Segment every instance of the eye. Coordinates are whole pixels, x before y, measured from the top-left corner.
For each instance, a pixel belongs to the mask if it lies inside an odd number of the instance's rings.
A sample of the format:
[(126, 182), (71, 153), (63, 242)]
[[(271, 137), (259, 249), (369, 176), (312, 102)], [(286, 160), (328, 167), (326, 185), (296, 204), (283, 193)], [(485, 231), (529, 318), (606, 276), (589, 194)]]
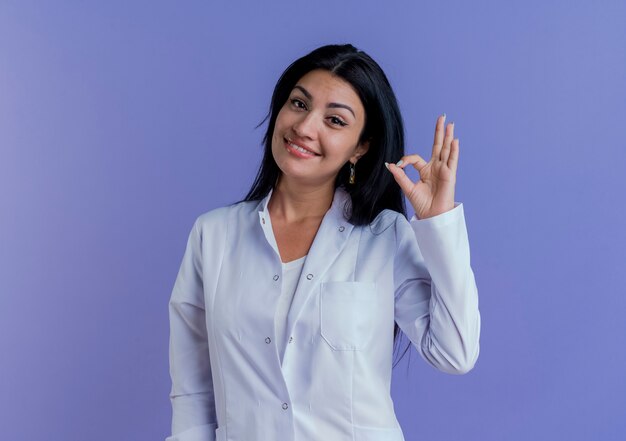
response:
[(290, 100), (291, 104), (295, 105), (297, 108), (306, 109), (306, 105), (300, 100), (296, 98), (294, 98)]
[(330, 117), (330, 119), (333, 125), (347, 126), (346, 125), (348, 124), (341, 119), (335, 116)]

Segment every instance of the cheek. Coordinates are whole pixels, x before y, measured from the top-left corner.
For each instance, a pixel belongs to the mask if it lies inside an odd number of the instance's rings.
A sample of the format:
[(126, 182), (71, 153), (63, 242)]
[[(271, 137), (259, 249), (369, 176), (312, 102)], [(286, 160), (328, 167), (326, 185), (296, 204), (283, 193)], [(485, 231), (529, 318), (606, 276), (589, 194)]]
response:
[(275, 123), (275, 127), (283, 127), (287, 124), (289, 123), (289, 113), (285, 107), (284, 105), (279, 112), (276, 119)]
[(334, 139), (329, 143), (328, 148), (333, 151), (336, 155), (344, 157), (346, 160), (353, 155), (356, 146), (358, 141), (354, 136), (350, 135), (346, 135)]
[(281, 115), (281, 113), (279, 113), (276, 119), (274, 126), (273, 133), (272, 135), (273, 139), (278, 139), (282, 138), (282, 133), (284, 133), (285, 121), (284, 115)]

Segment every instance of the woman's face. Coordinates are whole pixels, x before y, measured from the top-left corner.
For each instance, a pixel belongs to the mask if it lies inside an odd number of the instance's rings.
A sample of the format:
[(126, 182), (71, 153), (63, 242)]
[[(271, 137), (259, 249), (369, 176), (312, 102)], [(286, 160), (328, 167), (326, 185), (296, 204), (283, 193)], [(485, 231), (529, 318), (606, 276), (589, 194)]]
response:
[(277, 116), (272, 139), (272, 151), (274, 159), (285, 177), (310, 185), (321, 185), (334, 181), (338, 172), (349, 160), (354, 163), (367, 151), (367, 143), (359, 145), (358, 140), (365, 122), (365, 111), (360, 99), (349, 83), (327, 71), (318, 69), (307, 73), (297, 82)]

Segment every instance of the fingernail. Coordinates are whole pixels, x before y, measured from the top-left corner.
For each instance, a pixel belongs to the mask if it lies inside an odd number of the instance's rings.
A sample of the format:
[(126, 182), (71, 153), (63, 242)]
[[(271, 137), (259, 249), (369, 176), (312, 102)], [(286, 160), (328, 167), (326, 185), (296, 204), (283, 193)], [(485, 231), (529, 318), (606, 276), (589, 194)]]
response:
[(399, 160), (396, 164), (396, 166), (400, 166), (403, 162), (403, 160)]
[(446, 115), (445, 111), (442, 115), (445, 121)]
[(384, 163), (387, 169), (389, 169), (389, 163), (386, 162)]

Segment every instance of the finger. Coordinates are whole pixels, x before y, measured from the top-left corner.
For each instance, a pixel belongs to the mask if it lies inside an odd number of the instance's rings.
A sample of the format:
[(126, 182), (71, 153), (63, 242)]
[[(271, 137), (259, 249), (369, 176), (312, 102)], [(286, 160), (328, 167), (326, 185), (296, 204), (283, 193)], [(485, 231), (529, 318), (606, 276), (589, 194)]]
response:
[(399, 185), (402, 190), (405, 194), (409, 194), (414, 184), (401, 167), (397, 166), (396, 164), (390, 163), (388, 166), (389, 171), (391, 172), (394, 178)]
[(452, 122), (447, 125), (446, 130), (446, 134), (444, 140), (443, 146), (440, 153), (440, 159), (444, 164), (447, 163), (450, 151), (451, 143), (453, 139), (454, 131), (454, 122)]
[(444, 125), (446, 116), (445, 113), (443, 115), (439, 116), (437, 120), (436, 125), (434, 140), (432, 152), (432, 158), (439, 158), (441, 148), (442, 148), (444, 137)]
[(453, 171), (451, 172), (456, 173), (458, 165), (459, 151), (459, 139), (457, 138), (453, 140), (448, 161), (448, 167)]
[(401, 159), (403, 161), (399, 167), (404, 169), (408, 164), (412, 164), (418, 171), (422, 169), (427, 163), (420, 155), (416, 154), (411, 154), (403, 156)]

